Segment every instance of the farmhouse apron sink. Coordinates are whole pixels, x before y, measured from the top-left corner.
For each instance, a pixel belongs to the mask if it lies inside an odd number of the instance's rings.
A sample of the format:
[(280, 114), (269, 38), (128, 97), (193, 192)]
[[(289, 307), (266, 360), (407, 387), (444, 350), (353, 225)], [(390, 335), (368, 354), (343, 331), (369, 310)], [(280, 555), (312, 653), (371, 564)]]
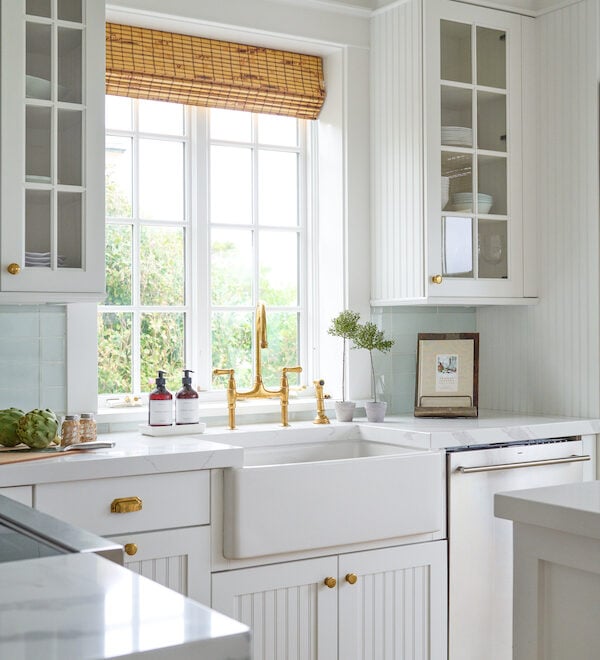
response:
[(237, 559), (433, 533), (442, 527), (442, 492), (443, 482), (442, 459), (439, 453), (405, 447), (385, 441), (385, 433), (356, 426), (306, 429), (298, 431), (283, 442), (280, 434), (274, 436), (276, 444), (269, 444), (266, 431), (264, 445), (245, 447), (243, 467), (224, 469), (224, 553), (226, 558)]

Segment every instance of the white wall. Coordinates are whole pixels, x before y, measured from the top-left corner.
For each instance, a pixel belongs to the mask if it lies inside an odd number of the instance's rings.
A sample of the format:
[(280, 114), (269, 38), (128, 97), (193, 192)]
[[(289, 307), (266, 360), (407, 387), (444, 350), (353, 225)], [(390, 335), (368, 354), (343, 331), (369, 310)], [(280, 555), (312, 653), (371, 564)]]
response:
[(477, 326), (481, 334), (480, 379), (481, 406), (494, 409), (578, 416), (598, 416), (600, 412), (600, 313), (598, 153), (599, 0), (584, 0), (536, 19), (538, 34), (538, 154), (537, 189), (538, 211), (538, 281), (539, 305), (528, 308), (478, 309)]

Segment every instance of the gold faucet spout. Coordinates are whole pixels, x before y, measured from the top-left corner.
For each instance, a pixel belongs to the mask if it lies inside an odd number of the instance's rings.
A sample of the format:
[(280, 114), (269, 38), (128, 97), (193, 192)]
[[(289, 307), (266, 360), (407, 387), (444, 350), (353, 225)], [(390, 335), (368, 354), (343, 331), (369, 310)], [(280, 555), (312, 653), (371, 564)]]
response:
[(227, 395), (229, 414), (229, 429), (235, 429), (235, 407), (237, 399), (250, 399), (279, 398), (281, 405), (281, 422), (283, 426), (289, 426), (288, 418), (289, 390), (288, 373), (299, 373), (303, 370), (301, 366), (283, 367), (280, 388), (276, 390), (267, 389), (263, 384), (261, 350), (268, 347), (266, 309), (264, 302), (259, 302), (256, 309), (255, 322), (255, 370), (253, 387), (248, 391), (238, 392), (235, 383), (233, 369), (214, 369), (213, 374), (218, 375), (229, 375)]

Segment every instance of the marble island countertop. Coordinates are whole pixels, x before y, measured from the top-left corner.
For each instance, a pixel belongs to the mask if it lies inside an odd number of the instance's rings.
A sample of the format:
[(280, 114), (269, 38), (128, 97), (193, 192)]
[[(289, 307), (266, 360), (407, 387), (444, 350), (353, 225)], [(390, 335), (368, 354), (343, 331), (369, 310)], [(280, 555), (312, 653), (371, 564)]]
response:
[(246, 626), (135, 573), (93, 554), (69, 554), (0, 564), (0, 657), (5, 658), (43, 658), (50, 660), (150, 657), (154, 659), (165, 658), (172, 660), (195, 657), (216, 660), (250, 660), (250, 633)]
[(553, 529), (557, 531), (600, 540), (600, 480), (583, 482), (520, 490), (495, 494), (495, 516), (519, 522)]

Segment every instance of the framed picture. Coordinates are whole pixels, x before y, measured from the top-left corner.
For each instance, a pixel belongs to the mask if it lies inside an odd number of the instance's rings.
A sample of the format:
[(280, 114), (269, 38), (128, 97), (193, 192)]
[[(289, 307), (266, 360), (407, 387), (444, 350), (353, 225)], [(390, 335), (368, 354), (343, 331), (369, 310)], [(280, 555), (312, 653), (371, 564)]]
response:
[(418, 333), (416, 387), (414, 415), (418, 417), (478, 417), (478, 377), (479, 333)]

